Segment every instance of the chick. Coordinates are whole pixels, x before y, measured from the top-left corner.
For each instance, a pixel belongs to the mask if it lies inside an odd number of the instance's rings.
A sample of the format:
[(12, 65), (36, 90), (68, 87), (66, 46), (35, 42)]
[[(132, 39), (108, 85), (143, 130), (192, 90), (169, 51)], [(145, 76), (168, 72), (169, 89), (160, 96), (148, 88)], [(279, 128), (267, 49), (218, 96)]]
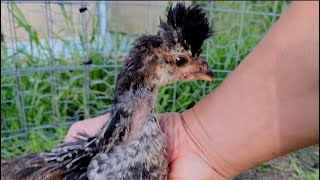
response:
[(201, 47), (204, 41), (211, 36), (212, 31), (204, 11), (198, 6), (185, 7), (184, 3), (179, 3), (174, 7), (170, 6), (166, 21), (160, 20), (160, 29), (156, 35), (146, 35), (141, 37), (134, 42), (133, 46), (124, 62), (122, 70), (118, 76), (116, 83), (115, 95), (111, 110), (111, 118), (103, 127), (100, 134), (95, 137), (75, 143), (64, 143), (55, 148), (50, 153), (31, 154), (10, 160), (1, 161), (1, 178), (8, 179), (131, 179), (154, 179), (158, 180), (167, 179), (168, 169), (166, 150), (166, 135), (161, 131), (157, 117), (153, 113), (158, 90), (161, 86), (179, 81), (204, 80), (209, 81), (213, 80), (213, 74), (208, 64), (200, 57)]

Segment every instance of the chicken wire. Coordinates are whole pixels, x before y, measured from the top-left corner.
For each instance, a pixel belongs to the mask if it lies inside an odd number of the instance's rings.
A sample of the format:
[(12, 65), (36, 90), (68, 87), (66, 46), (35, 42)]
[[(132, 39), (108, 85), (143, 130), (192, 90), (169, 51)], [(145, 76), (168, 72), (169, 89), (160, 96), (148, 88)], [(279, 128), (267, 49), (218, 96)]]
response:
[[(111, 2), (74, 1), (26, 2), (1, 2), (1, 34), (2, 38), (1, 46), (1, 150), (5, 149), (7, 154), (1, 153), (1, 156), (11, 156), (10, 151), (15, 148), (23, 149), (33, 139), (41, 139), (45, 136), (52, 136), (51, 129), (63, 126), (67, 126), (78, 120), (93, 117), (108, 111), (113, 97), (114, 84), (121, 66), (121, 62), (129, 51), (133, 40), (143, 33), (155, 33), (159, 23), (159, 15), (163, 15), (170, 2)], [(286, 1), (237, 1), (233, 2), (211, 1), (198, 2), (206, 11), (211, 23), (214, 22), (215, 36), (209, 39), (203, 46), (203, 55), (210, 64), (216, 75), (215, 83), (200, 82), (180, 83), (169, 85), (160, 90), (161, 99), (158, 104), (158, 112), (169, 111), (180, 111), (190, 107), (217, 86), (241, 61), (254, 47), (270, 28), (290, 3)], [(66, 130), (64, 130), (58, 138), (62, 138)], [(44, 136), (36, 131), (46, 132)], [(37, 27), (32, 25), (37, 23), (41, 24)]]

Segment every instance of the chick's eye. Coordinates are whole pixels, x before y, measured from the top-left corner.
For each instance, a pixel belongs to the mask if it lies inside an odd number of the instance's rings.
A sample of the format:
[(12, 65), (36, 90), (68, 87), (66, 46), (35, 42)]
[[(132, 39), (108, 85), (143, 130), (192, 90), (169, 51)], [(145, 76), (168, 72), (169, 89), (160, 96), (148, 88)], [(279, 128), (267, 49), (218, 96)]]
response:
[(183, 57), (177, 57), (175, 63), (178, 67), (182, 66), (187, 63), (187, 59)]

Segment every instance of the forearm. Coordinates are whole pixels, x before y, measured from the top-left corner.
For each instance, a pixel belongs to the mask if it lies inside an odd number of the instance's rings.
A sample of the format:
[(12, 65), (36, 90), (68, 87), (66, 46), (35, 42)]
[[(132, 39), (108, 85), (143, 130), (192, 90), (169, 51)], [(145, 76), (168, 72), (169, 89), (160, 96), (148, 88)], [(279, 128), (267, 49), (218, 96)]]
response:
[(217, 88), (191, 109), (183, 113), (189, 131), (213, 167), (225, 176), (233, 176), (260, 163), (291, 151), (317, 143), (319, 132), (318, 99), (319, 95), (318, 91), (319, 57), (318, 14), (319, 2), (293, 2), (288, 9), (257, 47), (243, 61), (229, 77)]

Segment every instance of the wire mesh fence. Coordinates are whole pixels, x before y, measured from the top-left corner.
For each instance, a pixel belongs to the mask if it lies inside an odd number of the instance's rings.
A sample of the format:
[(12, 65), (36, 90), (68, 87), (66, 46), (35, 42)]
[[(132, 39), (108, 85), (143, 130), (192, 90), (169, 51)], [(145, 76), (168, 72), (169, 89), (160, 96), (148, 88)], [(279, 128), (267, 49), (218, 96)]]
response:
[[(114, 86), (122, 61), (130, 49), (132, 41), (141, 34), (148, 33), (156, 33), (159, 23), (159, 16), (163, 17), (171, 2), (153, 2), (149, 1), (131, 2), (74, 1), (24, 2), (1, 1), (1, 143), (1, 157), (14, 157), (25, 152), (45, 150), (51, 148), (63, 139), (69, 125), (78, 120), (103, 114), (109, 110), (113, 96)], [(215, 83), (207, 83), (199, 81), (169, 85), (160, 89), (158, 99), (157, 112), (184, 110), (191, 107), (205, 95), (214, 89), (241, 61), (256, 45), (288, 6), (289, 1), (209, 1), (191, 2), (186, 4), (198, 4), (206, 10), (210, 21), (214, 25), (216, 33), (212, 38), (205, 42), (202, 54), (210, 64), (216, 75)]]

